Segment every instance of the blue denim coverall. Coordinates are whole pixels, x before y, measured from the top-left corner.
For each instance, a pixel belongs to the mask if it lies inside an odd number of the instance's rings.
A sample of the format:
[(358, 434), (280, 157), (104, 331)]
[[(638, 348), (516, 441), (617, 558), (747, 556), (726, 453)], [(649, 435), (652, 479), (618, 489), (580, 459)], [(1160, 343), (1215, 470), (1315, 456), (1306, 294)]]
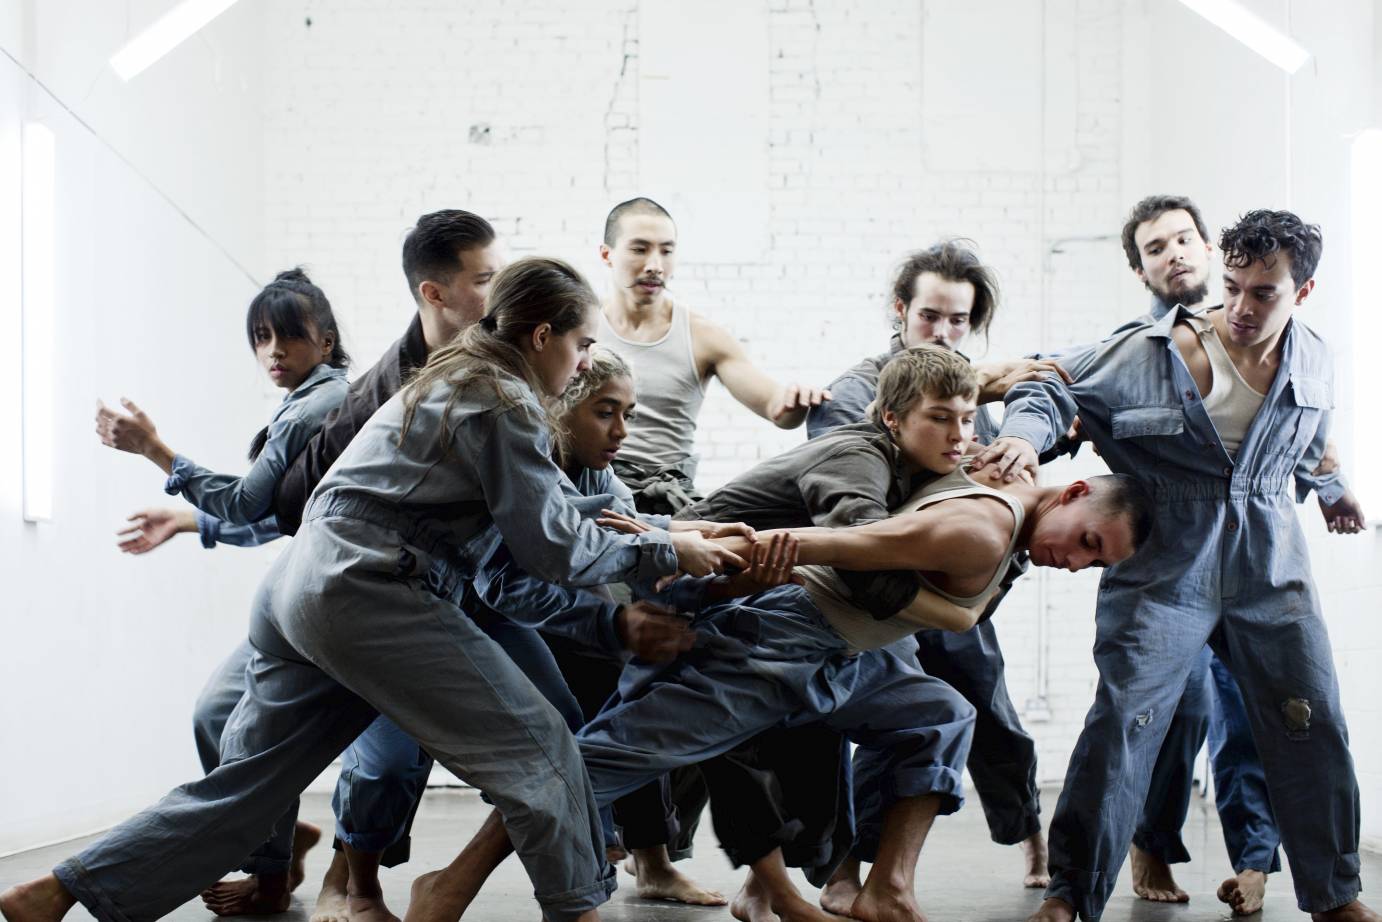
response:
[(1311, 489), (1337, 489), (1337, 476), (1311, 477), (1323, 454), (1332, 404), (1332, 363), (1325, 344), (1305, 326), (1292, 320), (1280, 340), (1280, 369), (1234, 460), (1226, 452), (1201, 402), (1198, 389), (1171, 337), (1171, 325), (1189, 313), (1179, 307), (1155, 323), (1129, 327), (1101, 344), (1068, 350), (1060, 360), (1076, 382), (1068, 386), (1053, 376), (1012, 388), (1001, 435), (1021, 437), (1042, 452), (1065, 431), (1076, 414), (1111, 470), (1135, 476), (1157, 502), (1154, 533), (1138, 555), (1105, 571), (1099, 587), (1094, 655), (1100, 676), (1096, 697), (1071, 760), (1050, 832), (1052, 884), (1046, 895), (1070, 902), (1085, 920), (1099, 919), (1126, 853), (1167, 725), (1206, 641), (1238, 681), (1292, 869), (1301, 910), (1323, 912), (1354, 900), (1360, 890), (1358, 793), (1326, 630), (1292, 500), (1302, 501)]
[(164, 915), (215, 881), (261, 842), (304, 787), (382, 712), (457, 775), (492, 795), (548, 918), (562, 922), (601, 904), (614, 886), (595, 805), (573, 738), (561, 718), (500, 648), (425, 582), (435, 561), (445, 560), (457, 578), (467, 578), (506, 536), (524, 566), (540, 577), (569, 584), (598, 584), (625, 578), (654, 579), (677, 568), (664, 532), (619, 537), (583, 521), (563, 496), (540, 406), (525, 384), (505, 378), (502, 398), (485, 382), (466, 388), (447, 409), (451, 388), (440, 383), (419, 401), (411, 428), (402, 435), (403, 394), (383, 405), (336, 462), (314, 495), (303, 528), (260, 585), (250, 635), (255, 650), (246, 671), (247, 688), (221, 735), (222, 764), (206, 777), (184, 785), (53, 870), (66, 889), (103, 922), (139, 922)]
[[(1131, 841), (1140, 848), (1168, 863), (1188, 862), (1191, 857), (1182, 835), (1194, 783), (1194, 761), (1209, 737), (1215, 805), (1232, 869), (1237, 873), (1250, 868), (1271, 874), (1280, 870), (1280, 836), (1271, 807), (1263, 768), (1254, 746), (1241, 693), (1224, 666), (1207, 646), (1193, 669), (1158, 756), (1141, 821)], [(1153, 295), (1149, 312), (1114, 333), (1162, 319), (1172, 307)], [(1339, 484), (1319, 485), (1320, 494), (1328, 502), (1334, 502), (1343, 491)]]

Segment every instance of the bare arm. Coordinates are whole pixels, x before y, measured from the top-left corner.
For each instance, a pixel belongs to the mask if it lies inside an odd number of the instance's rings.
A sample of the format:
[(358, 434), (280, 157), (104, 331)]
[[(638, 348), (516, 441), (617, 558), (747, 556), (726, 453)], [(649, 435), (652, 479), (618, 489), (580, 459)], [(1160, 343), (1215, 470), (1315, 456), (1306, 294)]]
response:
[(694, 314), (691, 319), (696, 365), (703, 377), (715, 375), (739, 403), (780, 428), (789, 429), (802, 425), (810, 408), (829, 398), (829, 391), (794, 383), (780, 384), (757, 368), (750, 360), (742, 345), (724, 329)]
[[(834, 529), (816, 527), (789, 530), (799, 541), (798, 562), (858, 571), (911, 570), (943, 574), (953, 582), (991, 576), (1003, 559), (1011, 531), (1011, 513), (992, 500), (963, 498), (857, 527)], [(735, 542), (727, 545), (746, 556), (750, 549)], [(784, 530), (759, 531), (760, 542)], [(723, 543), (745, 541), (737, 538), (717, 539)]]

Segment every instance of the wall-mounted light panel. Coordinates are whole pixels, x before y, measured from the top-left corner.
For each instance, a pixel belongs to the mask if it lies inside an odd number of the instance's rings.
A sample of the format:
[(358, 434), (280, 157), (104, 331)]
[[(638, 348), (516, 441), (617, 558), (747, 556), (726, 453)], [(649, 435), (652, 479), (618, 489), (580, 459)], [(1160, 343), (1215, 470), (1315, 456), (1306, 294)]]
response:
[(22, 189), (22, 414), (23, 466), (23, 517), (34, 522), (51, 520), (53, 491), (55, 388), (54, 360), (56, 260), (56, 144), (53, 132), (42, 124), (28, 123), (23, 128), (21, 177)]
[(1233, 0), (1179, 0), (1187, 7), (1287, 73), (1294, 74), (1310, 57), (1310, 52), (1283, 32), (1259, 17), (1242, 4)]

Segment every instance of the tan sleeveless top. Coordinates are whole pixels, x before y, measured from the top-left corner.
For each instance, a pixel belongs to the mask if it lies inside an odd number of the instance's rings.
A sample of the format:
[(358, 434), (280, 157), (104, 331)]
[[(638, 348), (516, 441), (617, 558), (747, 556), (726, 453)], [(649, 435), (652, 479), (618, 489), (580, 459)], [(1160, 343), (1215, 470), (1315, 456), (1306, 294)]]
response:
[(619, 458), (653, 471), (663, 467), (675, 467), (688, 477), (694, 478), (697, 461), (694, 450), (697, 421), (705, 393), (695, 365), (690, 326), (690, 312), (673, 301), (670, 329), (655, 342), (640, 342), (624, 339), (615, 332), (601, 309), (596, 342), (623, 357), (633, 370), (637, 407)]
[(1203, 405), (1230, 456), (1235, 456), (1255, 416), (1265, 399), (1265, 395), (1251, 388), (1236, 369), (1211, 321), (1202, 314), (1189, 318), (1207, 355), (1212, 373), (1211, 392), (1202, 396)]
[(1026, 571), (1026, 557), (1016, 548), (1025, 515), (1022, 503), (1013, 496), (980, 484), (970, 478), (963, 464), (953, 472), (923, 485), (892, 514), (899, 515), (914, 512), (944, 500), (972, 496), (992, 496), (1006, 503), (1014, 516), (1013, 528), (1006, 551), (992, 578), (982, 591), (972, 596), (959, 597), (939, 589), (923, 578), (925, 586), (907, 606), (891, 618), (880, 620), (853, 603), (848, 590), (833, 568), (820, 566), (800, 566), (794, 571), (801, 575), (814, 603), (853, 651), (877, 649), (922, 629), (947, 628), (959, 618), (973, 621), (997, 592)]

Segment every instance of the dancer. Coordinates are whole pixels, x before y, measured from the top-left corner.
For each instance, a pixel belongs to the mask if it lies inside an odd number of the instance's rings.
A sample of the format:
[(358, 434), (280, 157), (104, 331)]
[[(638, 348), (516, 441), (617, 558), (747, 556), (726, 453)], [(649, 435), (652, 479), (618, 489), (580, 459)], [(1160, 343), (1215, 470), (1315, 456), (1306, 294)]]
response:
[[(168, 474), (167, 492), (181, 494), (195, 506), (195, 514), (171, 510), (145, 510), (129, 517), (132, 524), (121, 532), (121, 549), (131, 553), (146, 553), (181, 531), (197, 531), (208, 548), (218, 543), (257, 544), (279, 536), (271, 512), (272, 493), (289, 465), (346, 396), (345, 374), (349, 361), (334, 314), (324, 293), (298, 268), (281, 273), (252, 300), (246, 318), (246, 334), (258, 360), (275, 385), (288, 392), (268, 425), (253, 438), (249, 452), (252, 468), (243, 476), (213, 473), (171, 450), (161, 439), (152, 420), (130, 400), (121, 400), (127, 415), (98, 404), (97, 431), (104, 445), (146, 456)], [(297, 820), (295, 806), (274, 826), (274, 834), (240, 865), (249, 878), (226, 885), (224, 898), (244, 907), (242, 911), (273, 912), (287, 910), (291, 894), (305, 877), (305, 854), (320, 838), (320, 828)], [(198, 754), (207, 773), (219, 765), (219, 735), (197, 734)]]
[[(1023, 727), (1006, 685), (1004, 659), (993, 622), (986, 620), (967, 633), (927, 631), (917, 633), (918, 657), (924, 671), (949, 683), (976, 709), (976, 726), (968, 766), (994, 842), (1021, 846), (1024, 856), (1024, 887), (1047, 886), (1046, 844), (1042, 834), (1035, 742)], [(831, 383), (832, 401), (812, 409), (806, 422), (812, 438), (864, 419), (876, 392), (881, 369), (898, 354), (923, 343), (958, 352), (969, 337), (989, 334), (1000, 300), (996, 276), (969, 241), (952, 238), (908, 255), (892, 278), (890, 311), (895, 329), (887, 352), (865, 359)], [(1046, 372), (1063, 373), (1052, 359), (975, 365), (980, 385), (974, 440), (987, 445), (998, 431), (986, 404), (999, 401), (1016, 382), (1037, 379)], [(845, 861), (823, 890), (822, 904), (833, 911), (846, 912), (861, 890), (860, 865), (871, 857), (860, 850)], [(855, 793), (865, 797), (875, 782), (866, 772), (855, 778)]]
[(1157, 497), (1158, 519), (1147, 554), (1104, 575), (1099, 596), (1095, 656), (1101, 678), (1098, 693), (1074, 753), (1050, 832), (1052, 883), (1034, 922), (1099, 919), (1126, 853), (1163, 736), (1200, 650), (1208, 641), (1240, 686), (1302, 908), (1316, 920), (1377, 920), (1359, 900), (1357, 790), (1328, 642), (1310, 575), (1304, 541), (1289, 502), (1328, 481), (1313, 477), (1327, 440), (1332, 370), (1327, 349), (1293, 314), (1311, 293), (1322, 243), (1320, 231), (1289, 212), (1253, 211), (1222, 233), (1225, 307), (1199, 316), (1178, 307), (1157, 322), (1133, 327), (1096, 346), (1070, 350), (1061, 357), (1076, 382), (1023, 383), (1010, 392), (1001, 436), (975, 463), (991, 477), (1012, 478), (1019, 467), (1035, 468), (1036, 456), (1079, 413), (1083, 428), (1111, 468), (1137, 478)]
[[(592, 920), (613, 886), (589, 788), (572, 738), (558, 716), (497, 646), (456, 609), (421, 584), (434, 558), (450, 560), (462, 577), (479, 551), (506, 538), (526, 568), (553, 581), (578, 583), (745, 566), (733, 553), (710, 548), (700, 535), (615, 537), (580, 519), (556, 486), (559, 474), (548, 456), (545, 416), (537, 395), (555, 396), (584, 365), (595, 330), (595, 297), (578, 273), (556, 260), (526, 259), (496, 277), (490, 312), (453, 345), (438, 352), (410, 386), (373, 417), (321, 483), (298, 534), (261, 584), (251, 631), (255, 652), (247, 670), (248, 688), (222, 736), (223, 763), (208, 778), (185, 784), (45, 877), (0, 893), (0, 908), (11, 922), (60, 919), (78, 899), (102, 921), (159, 918), (207, 885), (260, 840), (296, 795), (374, 719), (378, 707), (455, 773), (494, 797), (549, 920)], [(453, 918), (443, 871), (418, 879), (411, 911), (419, 919)], [(186, 847), (184, 828), (210, 830), (194, 850)]]

